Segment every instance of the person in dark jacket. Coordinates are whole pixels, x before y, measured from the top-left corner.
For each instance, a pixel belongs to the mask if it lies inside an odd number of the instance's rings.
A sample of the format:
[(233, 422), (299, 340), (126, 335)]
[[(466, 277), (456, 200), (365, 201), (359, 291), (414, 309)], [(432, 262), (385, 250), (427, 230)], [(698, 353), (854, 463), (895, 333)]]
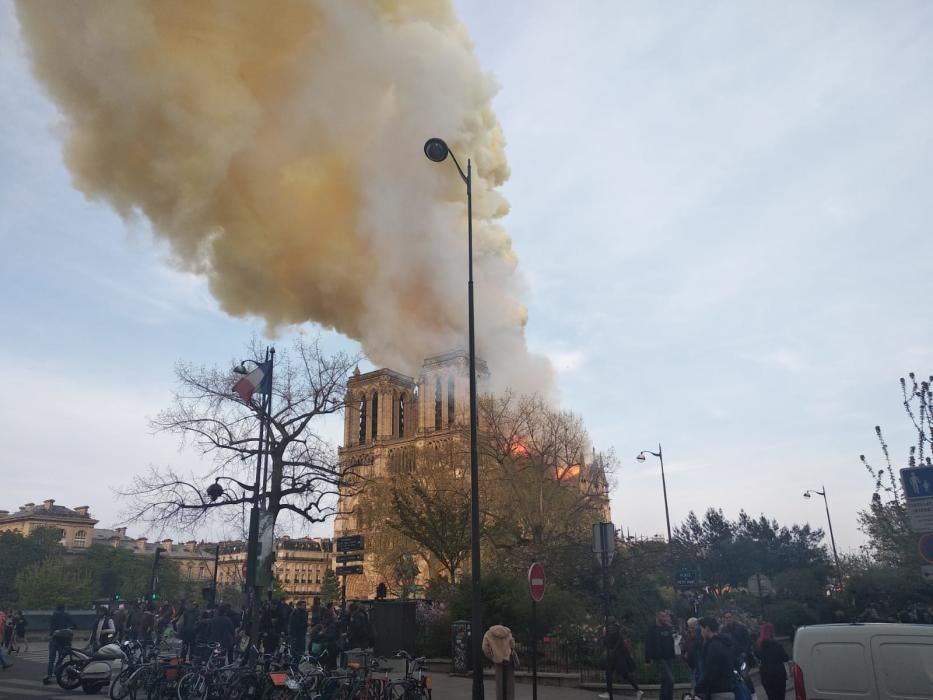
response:
[(235, 636), (236, 632), (233, 622), (226, 613), (225, 606), (227, 604), (222, 604), (215, 612), (210, 625), (210, 642), (217, 643), (226, 650), (227, 654), (228, 662), (232, 662), (233, 651), (235, 643)]
[(720, 627), (718, 621), (711, 617), (704, 617), (699, 622), (701, 634), (704, 640), (704, 645), (702, 667), (702, 674), (696, 685), (696, 693), (708, 700), (734, 700), (734, 690), (736, 681), (733, 664), (734, 660), (734, 652), (731, 638), (727, 635), (719, 633)]
[(371, 625), (367, 614), (359, 603), (354, 602), (349, 605), (349, 615), (347, 627), (348, 641), (348, 649), (365, 649), (374, 647), (375, 643)]
[(732, 639), (734, 657), (734, 668), (738, 668), (743, 661), (749, 660), (752, 643), (752, 637), (751, 633), (747, 627), (735, 618), (732, 612), (727, 612), (723, 615), (721, 631)]
[(761, 625), (759, 637), (756, 643), (760, 664), (760, 672), (761, 682), (765, 690), (768, 700), (783, 700), (785, 694), (787, 675), (785, 664), (790, 660), (783, 646), (775, 638), (775, 626), (769, 622)]
[(301, 600), (292, 611), (288, 620), (288, 636), (290, 649), (294, 662), (298, 663), (305, 652), (306, 646), (306, 638), (308, 626), (308, 615), (306, 607), (306, 601)]
[(655, 624), (650, 627), (646, 635), (645, 650), (645, 662), (656, 664), (661, 679), (659, 696), (660, 700), (673, 700), (673, 661), (675, 654), (673, 631), (671, 624), (671, 613), (666, 610), (661, 610), (656, 613)]
[(65, 610), (64, 604), (59, 603), (50, 618), (49, 627), (50, 638), (49, 639), (47, 675), (42, 682), (47, 685), (51, 682), (56, 662), (62, 650), (62, 644), (55, 635), (55, 632), (61, 630), (72, 630), (76, 629), (77, 625), (71, 617)]
[(633, 676), (635, 668), (635, 663), (627, 643), (622, 634), (621, 628), (615, 617), (610, 616), (607, 620), (607, 625), (603, 641), (607, 655), (606, 682), (606, 692), (597, 696), (602, 699), (609, 698), (612, 687), (613, 674), (616, 673), (629, 683), (635, 691), (636, 700), (640, 700), (644, 695)]

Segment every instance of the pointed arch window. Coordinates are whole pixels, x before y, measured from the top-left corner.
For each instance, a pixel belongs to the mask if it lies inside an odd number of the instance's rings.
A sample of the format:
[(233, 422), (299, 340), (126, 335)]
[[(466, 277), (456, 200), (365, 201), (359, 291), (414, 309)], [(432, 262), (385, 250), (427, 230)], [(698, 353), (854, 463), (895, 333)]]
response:
[(398, 398), (398, 437), (405, 437), (405, 411), (406, 395), (403, 391)]
[(365, 396), (360, 399), (358, 406), (359, 418), (359, 443), (363, 445), (366, 441), (367, 404)]
[(442, 411), (442, 384), (439, 375), (435, 380), (434, 414), (434, 426), (436, 430), (443, 428)]
[(379, 407), (378, 402), (378, 395), (375, 391), (372, 395), (371, 405), (372, 417), (371, 435), (373, 440), (375, 440), (378, 434), (378, 411)]
[(455, 391), (454, 378), (449, 375), (447, 385), (447, 401), (448, 421), (448, 425), (451, 426), (455, 423)]

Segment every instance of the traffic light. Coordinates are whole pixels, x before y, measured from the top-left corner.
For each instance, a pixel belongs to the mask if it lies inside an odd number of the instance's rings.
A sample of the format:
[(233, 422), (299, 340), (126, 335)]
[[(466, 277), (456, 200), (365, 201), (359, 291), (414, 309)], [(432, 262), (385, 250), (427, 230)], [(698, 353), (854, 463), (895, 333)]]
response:
[(121, 599), (121, 594), (119, 593), (115, 593), (114, 596), (114, 601), (120, 601)]
[(154, 601), (158, 600), (158, 593), (154, 591), (153, 591), (151, 595), (151, 600)]

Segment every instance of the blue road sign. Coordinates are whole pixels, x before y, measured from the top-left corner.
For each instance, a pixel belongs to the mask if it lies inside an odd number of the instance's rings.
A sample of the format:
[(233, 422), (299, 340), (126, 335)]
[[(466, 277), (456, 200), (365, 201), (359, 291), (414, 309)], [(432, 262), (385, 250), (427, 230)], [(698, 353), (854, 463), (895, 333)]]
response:
[(918, 549), (923, 559), (929, 563), (933, 563), (933, 534), (926, 534), (921, 537), (918, 543)]
[(900, 472), (905, 495), (908, 500), (922, 498), (933, 498), (933, 467), (922, 467), (900, 469)]

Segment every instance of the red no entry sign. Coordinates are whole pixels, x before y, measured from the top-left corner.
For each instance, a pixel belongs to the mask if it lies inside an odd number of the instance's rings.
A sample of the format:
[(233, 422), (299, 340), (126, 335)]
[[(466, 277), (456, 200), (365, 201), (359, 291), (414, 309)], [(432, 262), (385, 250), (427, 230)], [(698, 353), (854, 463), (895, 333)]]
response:
[(544, 596), (545, 586), (545, 579), (543, 567), (539, 563), (535, 562), (530, 567), (528, 573), (528, 579), (529, 591), (532, 599), (536, 602), (541, 602)]
[(918, 543), (918, 550), (924, 560), (930, 563), (933, 563), (933, 533), (929, 534), (926, 534), (921, 537)]

